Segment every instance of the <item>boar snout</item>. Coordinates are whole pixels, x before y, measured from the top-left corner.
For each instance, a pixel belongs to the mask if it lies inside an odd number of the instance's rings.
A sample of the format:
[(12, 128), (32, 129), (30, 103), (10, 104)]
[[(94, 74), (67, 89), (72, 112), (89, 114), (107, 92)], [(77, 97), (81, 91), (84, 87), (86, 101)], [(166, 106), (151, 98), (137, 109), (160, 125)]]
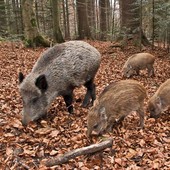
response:
[(29, 122), (33, 121), (31, 119), (31, 117), (27, 116), (23, 116), (22, 120), (22, 124), (23, 126), (27, 126), (29, 123)]
[(132, 76), (130, 75), (126, 75), (127, 78), (130, 78)]
[(92, 130), (88, 129), (86, 133), (87, 137), (90, 138), (92, 133)]
[(35, 121), (36, 121), (41, 118), (44, 118), (45, 117), (47, 112), (45, 112), (39, 115), (31, 116), (31, 115), (27, 113), (28, 114), (24, 113), (26, 114), (23, 114), (22, 121), (21, 121), (23, 126), (27, 126), (30, 122)]
[(159, 116), (161, 115), (150, 112), (150, 118), (155, 118), (155, 119), (159, 118)]
[(155, 108), (150, 106), (150, 108), (148, 108), (148, 110), (150, 114), (150, 118), (156, 118), (154, 119), (159, 118), (159, 114), (158, 110), (157, 112)]

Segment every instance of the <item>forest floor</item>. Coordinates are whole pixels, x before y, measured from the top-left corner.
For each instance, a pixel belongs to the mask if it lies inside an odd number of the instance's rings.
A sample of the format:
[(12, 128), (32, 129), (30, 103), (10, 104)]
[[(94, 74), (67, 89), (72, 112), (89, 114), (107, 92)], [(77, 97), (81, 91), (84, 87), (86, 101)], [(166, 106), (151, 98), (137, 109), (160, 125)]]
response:
[[(98, 137), (94, 136), (91, 142), (98, 143), (109, 138), (113, 138), (112, 154), (108, 148), (102, 154), (98, 154), (81, 156), (71, 160), (67, 163), (62, 165), (57, 165), (47, 169), (44, 162), (49, 158), (56, 157), (69, 151), (78, 148), (90, 145), (89, 139), (86, 136), (87, 125), (86, 124), (86, 117), (88, 113), (88, 108), (81, 108), (81, 102), (85, 93), (85, 87), (75, 89), (74, 94), (74, 114), (70, 115), (67, 113), (65, 104), (62, 98), (58, 97), (52, 104), (48, 112), (47, 118), (30, 124), (24, 128), (21, 123), (21, 117), (22, 103), (20, 95), (18, 91), (18, 74), (20, 70), (25, 74), (29, 73), (37, 59), (46, 48), (36, 48), (34, 49), (26, 48), (20, 43), (6, 43), (0, 43), (0, 78), (1, 76), (0, 85), (0, 169), (11, 170), (32, 169), (45, 170), (43, 169), (84, 170), (93, 169), (116, 170), (142, 170), (146, 169), (148, 170), (161, 169), (166, 170), (170, 169), (170, 118), (169, 111), (164, 111), (157, 120), (149, 118), (149, 114), (146, 110), (145, 119), (145, 127), (142, 131), (137, 128), (139, 122), (139, 118), (135, 113), (130, 115), (123, 121), (123, 125), (112, 131), (112, 133), (108, 133)], [(111, 83), (122, 79), (121, 72), (122, 67), (127, 58), (132, 54), (140, 52), (138, 49), (129, 46), (127, 49), (114, 48), (110, 42), (87, 41), (92, 45), (98, 49), (102, 55), (102, 63), (95, 79), (97, 96), (101, 93), (105, 86)], [(153, 52), (149, 47), (142, 50), (148, 52), (156, 56), (155, 69), (155, 77), (149, 78), (146, 71), (142, 71), (140, 76), (135, 76), (132, 78), (141, 82), (147, 90), (148, 96), (145, 102), (146, 109), (148, 98), (153, 95), (161, 83), (170, 78), (170, 56), (165, 50), (156, 48)]]

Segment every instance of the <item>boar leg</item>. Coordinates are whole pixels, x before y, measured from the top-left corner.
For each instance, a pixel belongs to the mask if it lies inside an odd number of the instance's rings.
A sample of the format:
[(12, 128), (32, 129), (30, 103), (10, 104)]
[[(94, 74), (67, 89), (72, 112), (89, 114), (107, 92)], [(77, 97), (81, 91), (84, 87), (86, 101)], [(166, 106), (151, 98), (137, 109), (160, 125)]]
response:
[(107, 126), (108, 131), (113, 131), (114, 128), (117, 128), (118, 125), (121, 125), (122, 127), (122, 123), (126, 116), (122, 115), (124, 116), (122, 116), (116, 121), (117, 120), (113, 120), (115, 121), (111, 120), (107, 123), (111, 125), (108, 127)]
[(87, 89), (87, 91), (83, 102), (82, 107), (87, 107), (90, 102), (90, 97), (92, 99), (91, 104), (93, 105), (94, 100), (96, 99), (95, 88), (95, 84), (93, 83), (93, 79), (91, 79), (91, 80), (85, 83), (84, 85)]
[(140, 70), (138, 69), (136, 69), (136, 75), (139, 75), (140, 74)]
[(141, 108), (137, 110), (137, 112), (139, 115), (140, 121), (140, 125), (139, 123), (140, 128), (142, 128), (143, 130), (144, 126), (144, 112), (142, 108)]
[(71, 93), (63, 96), (64, 100), (66, 104), (66, 106), (68, 110), (68, 111), (70, 114), (73, 113), (73, 108), (72, 104), (73, 100), (73, 92), (71, 92)]
[(126, 116), (124, 115), (120, 117), (120, 118), (117, 122), (116, 121), (117, 125), (121, 124), (123, 120), (124, 120)]
[(154, 76), (155, 76), (153, 65), (148, 65), (147, 70), (148, 68), (148, 73), (149, 77)]

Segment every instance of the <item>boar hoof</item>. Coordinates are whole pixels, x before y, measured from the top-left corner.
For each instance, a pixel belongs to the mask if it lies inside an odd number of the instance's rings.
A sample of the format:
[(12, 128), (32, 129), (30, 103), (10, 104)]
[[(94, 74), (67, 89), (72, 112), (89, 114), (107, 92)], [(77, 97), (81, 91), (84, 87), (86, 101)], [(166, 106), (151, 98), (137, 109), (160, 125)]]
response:
[(151, 78), (156, 76), (154, 75), (156, 74), (150, 74), (149, 77), (151, 77)]
[(87, 108), (89, 104), (90, 103), (84, 102), (83, 103), (81, 106), (84, 108)]
[(71, 105), (67, 107), (69, 113), (72, 114), (73, 114), (73, 106)]
[(82, 104), (83, 109), (84, 108), (91, 107), (93, 106), (93, 103), (91, 101), (90, 103)]
[(141, 127), (143, 126), (139, 126), (138, 128), (137, 126), (137, 130), (139, 130), (139, 131), (145, 128), (143, 127), (145, 126)]
[(158, 119), (159, 117), (159, 115), (150, 115), (150, 118), (153, 118)]

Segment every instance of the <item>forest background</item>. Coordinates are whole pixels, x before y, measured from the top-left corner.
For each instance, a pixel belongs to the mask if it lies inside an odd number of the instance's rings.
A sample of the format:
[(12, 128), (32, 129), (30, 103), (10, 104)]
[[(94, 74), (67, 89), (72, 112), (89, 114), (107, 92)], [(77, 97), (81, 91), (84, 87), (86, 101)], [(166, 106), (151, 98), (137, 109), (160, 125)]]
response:
[(134, 46), (148, 45), (149, 43), (153, 45), (155, 43), (169, 49), (170, 33), (170, 0), (38, 0), (0, 0), (0, 38), (10, 39), (14, 40), (19, 39), (25, 40), (26, 46), (39, 46), (37, 45), (49, 46), (51, 42), (61, 42), (72, 39), (88, 39), (110, 41), (118, 41), (123, 40), (120, 45), (123, 46), (127, 45), (127, 41), (133, 39)]

